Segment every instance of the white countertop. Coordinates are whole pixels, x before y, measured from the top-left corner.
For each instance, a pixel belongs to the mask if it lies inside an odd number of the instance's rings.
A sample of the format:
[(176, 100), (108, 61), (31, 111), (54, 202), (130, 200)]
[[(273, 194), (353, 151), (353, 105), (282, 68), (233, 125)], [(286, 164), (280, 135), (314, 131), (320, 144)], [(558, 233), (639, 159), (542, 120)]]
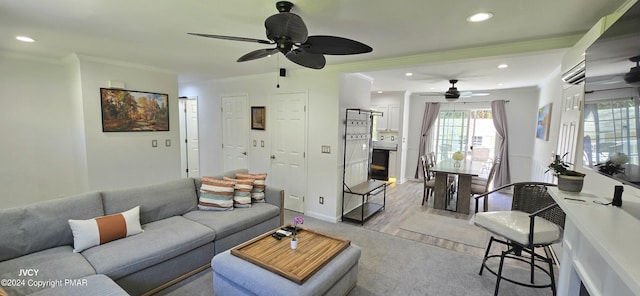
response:
[[(587, 193), (570, 193), (561, 191), (556, 188), (549, 188), (549, 192), (566, 214), (566, 215), (582, 233), (587, 240), (611, 267), (621, 280), (633, 291), (640, 294), (640, 221), (622, 209), (615, 206), (595, 204), (594, 200), (609, 202), (610, 200)], [(571, 198), (584, 200), (584, 202), (570, 200), (565, 198)], [(624, 206), (624, 194), (623, 196), (623, 208)]]

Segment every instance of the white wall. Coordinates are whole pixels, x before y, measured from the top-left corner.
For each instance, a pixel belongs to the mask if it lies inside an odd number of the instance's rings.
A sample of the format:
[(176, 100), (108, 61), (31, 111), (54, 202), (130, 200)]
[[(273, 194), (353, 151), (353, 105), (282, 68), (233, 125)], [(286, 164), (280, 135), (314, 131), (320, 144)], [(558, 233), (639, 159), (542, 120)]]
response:
[[(61, 61), (4, 55), (0, 56), (0, 95), (4, 108), (0, 109), (0, 135), (4, 141), (0, 159), (0, 193), (1, 207), (12, 207), (89, 191), (127, 187), (155, 183), (180, 177), (180, 164), (178, 123), (177, 75), (168, 72), (137, 66), (86, 59), (71, 56)], [(108, 86), (108, 80), (125, 81), (128, 89), (167, 93), (170, 101), (170, 132), (102, 133), (99, 88)], [(159, 148), (151, 148), (151, 139), (158, 139)], [(171, 139), (172, 147), (164, 147), (165, 139)]]
[[(141, 66), (125, 64), (118, 64), (107, 61), (98, 60), (80, 56), (80, 74), (82, 78), (82, 100), (84, 115), (89, 185), (90, 190), (101, 190), (150, 184), (180, 178), (180, 160), (178, 106), (178, 93), (177, 74)], [(169, 94), (169, 116), (170, 132), (102, 132), (100, 94), (100, 87), (108, 87), (109, 80), (114, 80), (124, 82), (128, 90), (162, 93)], [(152, 140), (158, 140), (158, 147), (151, 147)], [(171, 146), (165, 147), (165, 140), (170, 140)]]
[[(342, 161), (342, 156), (339, 152), (342, 145), (338, 132), (343, 125), (339, 116), (340, 74), (327, 69), (321, 71), (304, 69), (295, 71), (288, 71), (287, 77), (280, 78), (280, 88), (276, 87), (277, 73), (239, 77), (215, 81), (187, 83), (180, 86), (180, 96), (198, 96), (200, 152), (200, 166), (202, 175), (213, 175), (223, 172), (223, 164), (221, 147), (222, 141), (220, 110), (220, 97), (240, 94), (248, 96), (250, 106), (266, 106), (269, 111), (269, 97), (275, 94), (298, 93), (308, 93), (307, 120), (307, 189), (305, 214), (322, 219), (335, 221), (340, 197), (336, 181), (342, 179), (336, 168)], [(250, 133), (251, 140), (265, 140), (265, 148), (258, 147), (259, 151), (249, 151), (249, 171), (270, 172), (270, 134), (271, 130), (268, 128), (264, 131)], [(331, 154), (321, 154), (321, 145), (331, 146)], [(324, 205), (318, 204), (319, 195), (325, 197)], [(267, 186), (270, 181), (267, 176)]]
[(535, 111), (548, 104), (552, 104), (551, 113), (551, 120), (548, 141), (536, 138), (534, 144), (532, 167), (532, 175), (536, 181), (550, 181), (550, 175), (541, 176), (546, 171), (546, 167), (551, 161), (556, 152), (560, 127), (562, 108), (564, 83), (561, 79), (560, 66), (540, 84), (540, 94), (538, 102), (534, 109)]
[(490, 96), (461, 99), (455, 103), (449, 103), (440, 98), (416, 95), (411, 95), (410, 106), (407, 144), (406, 167), (405, 173), (408, 179), (414, 179), (418, 156), (419, 141), (423, 116), (426, 102), (442, 102), (440, 110), (490, 108), (490, 100), (509, 100), (506, 106), (508, 124), (510, 172), (512, 182), (530, 180), (531, 158), (535, 136), (536, 116), (536, 110), (538, 94), (537, 87), (524, 88), (497, 90), (491, 91)]
[(0, 56), (0, 101), (3, 106), (0, 110), (0, 136), (2, 140), (2, 153), (0, 153), (0, 207), (13, 207), (61, 196), (83, 192), (88, 189), (83, 180), (82, 160), (77, 157), (77, 139), (80, 131), (74, 124), (76, 109), (72, 100), (74, 94), (68, 86), (73, 82), (73, 71), (65, 64), (55, 61), (29, 59), (18, 57)]

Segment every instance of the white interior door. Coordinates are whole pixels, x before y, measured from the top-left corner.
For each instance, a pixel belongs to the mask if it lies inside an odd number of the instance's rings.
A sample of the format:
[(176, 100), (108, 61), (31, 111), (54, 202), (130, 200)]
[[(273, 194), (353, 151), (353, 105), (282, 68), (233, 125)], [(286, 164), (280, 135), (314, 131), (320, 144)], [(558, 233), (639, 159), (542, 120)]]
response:
[(224, 171), (239, 169), (244, 169), (248, 168), (248, 159), (247, 152), (249, 137), (248, 98), (245, 94), (241, 96), (230, 96), (222, 97), (223, 141)]
[(272, 151), (271, 160), (271, 185), (284, 189), (285, 195), (285, 208), (291, 210), (304, 213), (304, 199), (307, 188), (306, 179), (306, 109), (307, 93), (302, 93), (272, 95), (271, 100), (271, 105), (268, 118), (270, 118)]
[(199, 165), (199, 150), (198, 127), (198, 119), (197, 98), (181, 98), (179, 101), (180, 111), (181, 109), (180, 118), (181, 159), (182, 177), (196, 177), (200, 176)]
[[(584, 85), (580, 84), (581, 85), (573, 85), (563, 90), (564, 101), (560, 110), (561, 116), (560, 131), (558, 137), (558, 145), (556, 154), (562, 156), (566, 153), (568, 153), (565, 160), (574, 164), (580, 163), (581, 159), (583, 159), (583, 154), (576, 155), (576, 146), (580, 140), (581, 136), (578, 129), (580, 121), (582, 118), (581, 106), (583, 98), (584, 89)], [(556, 110), (550, 110), (549, 113), (552, 114)]]
[(186, 138), (187, 168), (186, 172), (188, 177), (200, 177), (199, 164), (199, 147), (198, 124), (198, 104), (197, 100), (192, 99), (190, 100), (186, 100), (185, 105)]

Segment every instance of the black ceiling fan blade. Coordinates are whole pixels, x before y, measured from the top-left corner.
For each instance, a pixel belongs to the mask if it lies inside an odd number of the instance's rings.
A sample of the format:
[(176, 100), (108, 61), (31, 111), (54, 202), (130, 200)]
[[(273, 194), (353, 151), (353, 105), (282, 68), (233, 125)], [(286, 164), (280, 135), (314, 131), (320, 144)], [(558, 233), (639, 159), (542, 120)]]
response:
[(206, 34), (196, 33), (188, 33), (188, 34), (196, 36), (211, 38), (221, 39), (226, 40), (238, 41), (249, 42), (265, 44), (274, 44), (274, 42), (266, 40), (242, 37), (229, 36), (219, 35)]
[(317, 54), (304, 51), (300, 49), (296, 49), (287, 53), (286, 56), (289, 60), (299, 65), (309, 68), (316, 69), (321, 69), (325, 67), (326, 61), (325, 57), (321, 54)]
[(274, 48), (272, 49), (261, 49), (250, 52), (244, 55), (237, 60), (237, 62), (243, 62), (257, 59), (269, 56), (270, 55), (275, 54), (279, 52), (278, 48)]
[(311, 53), (335, 55), (346, 55), (366, 53), (371, 52), (373, 49), (369, 46), (363, 43), (343, 37), (319, 35), (315, 35), (313, 36), (308, 36), (307, 40), (300, 47), (306, 51)]
[(307, 28), (301, 17), (293, 13), (287, 12), (282, 12), (268, 17), (265, 21), (265, 25), (267, 37), (271, 40), (277, 40), (282, 38), (286, 38), (293, 43), (304, 43), (307, 39), (308, 33)]

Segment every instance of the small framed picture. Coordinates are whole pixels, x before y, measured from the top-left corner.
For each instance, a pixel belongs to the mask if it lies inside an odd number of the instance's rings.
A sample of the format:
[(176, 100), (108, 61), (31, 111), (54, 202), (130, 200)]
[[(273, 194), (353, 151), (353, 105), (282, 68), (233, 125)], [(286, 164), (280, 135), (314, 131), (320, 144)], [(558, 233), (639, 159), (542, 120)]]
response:
[(265, 107), (263, 106), (252, 106), (251, 109), (251, 129), (256, 130), (265, 130), (266, 124), (266, 118)]
[(543, 107), (539, 108), (538, 115), (536, 131), (536, 137), (543, 140), (548, 141), (550, 126), (551, 114), (552, 108), (552, 104), (550, 103)]

